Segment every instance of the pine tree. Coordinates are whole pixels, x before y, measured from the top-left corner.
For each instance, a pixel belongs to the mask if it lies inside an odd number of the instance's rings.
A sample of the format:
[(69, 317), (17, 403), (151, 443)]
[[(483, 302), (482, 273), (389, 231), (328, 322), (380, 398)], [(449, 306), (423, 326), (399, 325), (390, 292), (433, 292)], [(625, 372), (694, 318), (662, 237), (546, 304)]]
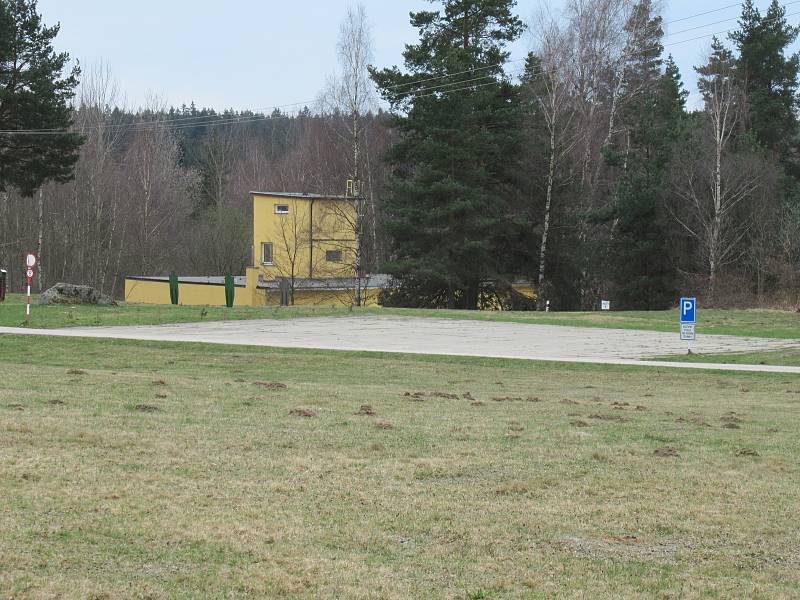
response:
[[(36, 0), (0, 0), (0, 193), (12, 185), (26, 195), (31, 195), (45, 181), (65, 182), (71, 179), (82, 140), (80, 136), (65, 131), (71, 126), (71, 110), (69, 104), (78, 83), (79, 69), (75, 67), (65, 74), (69, 57), (68, 53), (56, 53), (52, 44), (59, 31), (59, 26), (46, 27), (37, 11)], [(47, 135), (8, 133), (41, 129), (52, 131)]]
[(441, 10), (411, 13), (411, 24), (419, 30), (419, 43), (407, 46), (404, 56), (407, 74), (396, 68), (370, 71), (382, 94), (398, 115), (393, 122), (401, 137), (389, 156), (394, 169), (386, 201), (387, 229), (394, 243), (394, 261), (385, 267), (428, 298), (440, 298), (449, 307), (477, 308), (482, 283), (495, 278), (504, 271), (504, 242), (513, 219), (515, 167), (521, 148), (519, 89), (506, 82), (501, 65), (509, 58), (504, 45), (518, 38), (524, 26), (512, 12), (515, 0), (443, 0)]
[[(786, 55), (787, 50), (797, 39), (800, 28), (787, 24), (785, 8), (773, 0), (763, 18), (752, 0), (745, 0), (739, 24), (741, 29), (729, 35), (739, 53), (736, 71), (740, 86), (746, 95), (748, 107), (749, 127), (757, 141), (764, 147), (776, 153), (785, 162), (796, 147), (796, 135), (798, 131), (798, 72), (800, 68), (800, 58), (798, 54)], [(795, 170), (800, 174), (800, 166), (795, 166)]]
[(674, 300), (676, 275), (668, 240), (669, 221), (663, 211), (662, 194), (666, 166), (672, 149), (680, 134), (687, 93), (683, 91), (679, 71), (671, 56), (667, 59), (665, 71), (662, 75), (661, 16), (653, 15), (651, 0), (643, 0), (634, 9), (628, 27), (633, 29), (634, 48), (627, 92), (632, 95), (626, 103), (623, 118), (627, 124), (628, 142), (624, 155), (624, 170), (617, 189), (617, 201), (612, 214), (616, 224), (611, 245), (611, 279), (614, 285), (614, 300), (617, 307), (627, 309), (664, 309)]

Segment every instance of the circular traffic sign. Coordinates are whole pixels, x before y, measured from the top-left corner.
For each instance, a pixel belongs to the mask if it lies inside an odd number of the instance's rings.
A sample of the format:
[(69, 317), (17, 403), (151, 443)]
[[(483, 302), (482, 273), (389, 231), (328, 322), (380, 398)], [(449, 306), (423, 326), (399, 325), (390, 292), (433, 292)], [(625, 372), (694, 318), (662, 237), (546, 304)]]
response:
[(26, 272), (26, 277), (30, 279), (33, 278), (34, 274), (34, 272), (32, 269), (28, 269)]
[(34, 267), (36, 264), (36, 257), (34, 254), (30, 253), (26, 255), (26, 266), (30, 268)]

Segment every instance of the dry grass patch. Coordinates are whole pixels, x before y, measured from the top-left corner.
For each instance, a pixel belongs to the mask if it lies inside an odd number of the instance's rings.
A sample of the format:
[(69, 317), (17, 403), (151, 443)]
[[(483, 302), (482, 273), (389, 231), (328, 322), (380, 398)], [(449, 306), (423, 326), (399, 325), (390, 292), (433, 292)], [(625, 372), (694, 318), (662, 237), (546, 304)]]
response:
[(667, 446), (667, 447), (658, 448), (652, 453), (656, 456), (661, 457), (679, 457), (679, 452), (675, 448)]
[(288, 386), (284, 383), (272, 381), (255, 381), (254, 385), (260, 386), (272, 390), (278, 390), (287, 389)]
[[(3, 598), (492, 598), (569, 597), (615, 598), (792, 597), (800, 587), (797, 547), (800, 529), (794, 510), (800, 500), (800, 401), (787, 391), (800, 389), (800, 378), (786, 375), (726, 374), (460, 358), (400, 356), (93, 340), (3, 338), (0, 355), (4, 384), (0, 391), (0, 588)], [(62, 375), (76, 355), (93, 375), (68, 382)], [(282, 382), (281, 393), (262, 393), (249, 381)], [(171, 397), (162, 410), (147, 399), (166, 389)], [(240, 385), (232, 385), (232, 371), (241, 369)], [(692, 419), (709, 421), (714, 427), (696, 426)], [(449, 394), (458, 390), (458, 400), (431, 394)], [(646, 396), (648, 411), (635, 410)], [(32, 366), (41, 377), (28, 378)]]
[(307, 418), (311, 418), (316, 416), (315, 412), (309, 409), (303, 408), (295, 408), (289, 411), (289, 413), (291, 416)]

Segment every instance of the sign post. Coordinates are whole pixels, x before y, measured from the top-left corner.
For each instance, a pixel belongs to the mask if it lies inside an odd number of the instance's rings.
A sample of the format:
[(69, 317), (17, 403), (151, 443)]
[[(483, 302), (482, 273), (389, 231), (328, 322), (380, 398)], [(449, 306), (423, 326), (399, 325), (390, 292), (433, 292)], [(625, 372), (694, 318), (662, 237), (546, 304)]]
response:
[(681, 340), (687, 341), (688, 350), (691, 352), (691, 342), (696, 339), (696, 332), (695, 328), (696, 322), (696, 298), (684, 297), (680, 299), (679, 313), (680, 321), (680, 334)]
[(32, 282), (35, 272), (34, 270), (37, 263), (37, 256), (31, 252), (26, 255), (25, 266), (26, 296), (26, 312), (25, 321), (26, 325), (29, 324), (31, 303), (31, 288)]

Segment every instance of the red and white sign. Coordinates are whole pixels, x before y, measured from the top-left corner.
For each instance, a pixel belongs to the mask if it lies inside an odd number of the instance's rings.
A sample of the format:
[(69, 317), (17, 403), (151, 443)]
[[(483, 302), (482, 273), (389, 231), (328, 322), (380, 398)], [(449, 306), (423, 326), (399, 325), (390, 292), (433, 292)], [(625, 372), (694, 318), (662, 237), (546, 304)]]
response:
[(26, 323), (29, 321), (31, 304), (31, 284), (35, 273), (34, 269), (37, 263), (37, 256), (33, 253), (27, 253), (25, 261), (26, 269), (25, 273), (26, 283)]

